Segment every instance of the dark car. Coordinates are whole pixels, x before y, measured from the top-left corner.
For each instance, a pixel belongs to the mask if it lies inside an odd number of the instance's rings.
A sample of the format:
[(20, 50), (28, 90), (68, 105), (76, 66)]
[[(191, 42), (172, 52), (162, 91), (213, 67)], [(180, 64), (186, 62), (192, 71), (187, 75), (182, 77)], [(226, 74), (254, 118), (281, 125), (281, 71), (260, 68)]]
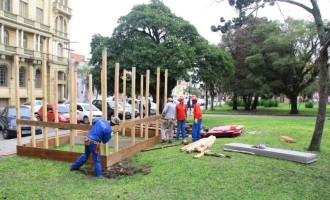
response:
[[(114, 115), (115, 102), (113, 101), (108, 100), (107, 103), (107, 117), (109, 121)], [(92, 101), (92, 104), (102, 111), (102, 100), (98, 99)], [(122, 121), (123, 117), (123, 109), (121, 105), (119, 103), (118, 106), (118, 116)], [(131, 112), (129, 111), (125, 111), (125, 119), (131, 119)]]
[[(9, 139), (12, 137), (17, 137), (17, 131), (16, 126), (17, 128), (16, 121), (16, 107), (14, 106), (7, 106), (3, 111), (0, 116), (0, 127), (2, 131), (3, 137), (5, 139)], [(29, 107), (25, 106), (21, 106), (20, 109), (20, 118), (23, 119), (31, 120), (31, 112)], [(21, 125), (21, 134), (24, 135), (31, 135), (31, 126), (29, 125)], [(35, 133), (37, 134), (41, 134), (43, 130), (39, 127), (35, 127)]]

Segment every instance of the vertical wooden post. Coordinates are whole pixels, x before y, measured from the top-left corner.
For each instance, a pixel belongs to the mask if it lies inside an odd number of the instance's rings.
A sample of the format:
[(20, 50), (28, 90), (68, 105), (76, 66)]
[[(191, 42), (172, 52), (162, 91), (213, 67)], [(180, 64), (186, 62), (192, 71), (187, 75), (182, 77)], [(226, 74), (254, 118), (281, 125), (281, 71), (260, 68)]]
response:
[[(47, 60), (46, 55), (44, 52), (42, 60), (42, 84), (43, 102), (43, 117), (42, 115), (43, 121), (47, 122), (48, 121), (47, 116), (47, 100), (48, 102), (47, 93)], [(43, 133), (44, 137), (43, 138), (44, 144), (44, 148), (47, 149), (48, 149), (48, 129), (47, 127), (43, 127)], [(43, 51), (45, 52), (47, 51)]]
[[(34, 106), (34, 99), (35, 101), (34, 92), (34, 83), (35, 85), (34, 78), (34, 69), (33, 65), (30, 65), (29, 75), (30, 79), (30, 99), (31, 105), (30, 103), (31, 109), (31, 120), (33, 120), (35, 119)], [(36, 147), (36, 143), (35, 130), (35, 126), (31, 126), (31, 137), (32, 147)]]
[[(136, 73), (136, 67), (132, 67), (132, 86), (131, 90), (132, 98), (132, 110), (135, 110), (135, 89)], [(131, 130), (131, 144), (135, 144), (135, 126), (133, 126)], [(133, 115), (132, 118), (133, 122), (135, 119), (135, 115)]]
[[(103, 117), (106, 121), (108, 116), (107, 111), (107, 51), (105, 47), (102, 52), (102, 70), (101, 77), (102, 83), (101, 81), (102, 105), (102, 109)], [(108, 143), (104, 144), (104, 151), (103, 155), (108, 155)]]
[[(19, 88), (20, 90), (19, 81), (19, 57), (18, 55), (14, 55), (14, 59), (15, 77), (15, 84), (16, 96), (15, 94), (16, 101), (15, 106), (16, 104), (16, 119), (20, 119), (20, 101)], [(21, 146), (22, 144), (21, 127), (21, 125), (19, 124), (17, 124), (17, 145)]]
[[(74, 112), (74, 99), (74, 83), (74, 63), (69, 61), (69, 65), (70, 83), (70, 116), (70, 123), (73, 124), (74, 122), (74, 116), (73, 118)], [(75, 146), (74, 138), (75, 134), (73, 130), (74, 129), (70, 129), (70, 150), (74, 152)]]
[(164, 83), (165, 81), (164, 88), (164, 105), (166, 105), (167, 101), (167, 93), (168, 87), (167, 89), (168, 79), (168, 69), (165, 69), (165, 78)]
[[(139, 111), (140, 109), (140, 117), (142, 120), (143, 116), (143, 95), (144, 97), (143, 93), (143, 89), (144, 85), (143, 87), (144, 83), (143, 85), (144, 80), (144, 76), (142, 75), (141, 74), (140, 87), (140, 106)], [(141, 123), (140, 126), (140, 137), (143, 137), (143, 125), (145, 124)]]
[[(73, 115), (71, 116), (73, 119), (73, 124), (77, 124), (77, 69), (75, 65), (74, 64), (73, 62), (74, 71), (73, 86), (74, 91), (73, 89), (73, 93), (72, 103), (73, 107)], [(71, 131), (73, 131), (73, 135), (76, 136), (77, 136), (77, 130), (75, 129), (73, 130)], [(75, 143), (74, 144), (75, 146)]]
[[(54, 121), (56, 123), (58, 123), (58, 72), (56, 69), (54, 72), (54, 103), (55, 111), (54, 109), (55, 114)], [(55, 139), (55, 146), (58, 147), (59, 145), (59, 136), (58, 132), (59, 132), (58, 128), (56, 128), (54, 129)]]
[[(157, 71), (157, 79), (156, 94), (156, 115), (159, 115), (159, 107), (160, 103), (159, 105), (160, 101), (159, 99), (160, 93), (160, 69), (158, 66)], [(156, 136), (158, 136), (159, 132), (159, 120), (156, 120)]]
[[(123, 113), (125, 113), (126, 109), (126, 76), (127, 72), (124, 68), (123, 73), (123, 78), (122, 76), (123, 82), (123, 92), (122, 96), (123, 94), (122, 100), (123, 98)], [(126, 129), (124, 128), (123, 127), (122, 134), (124, 137), (125, 133)], [(123, 122), (125, 122), (125, 120), (127, 119), (123, 118)]]
[[(114, 117), (118, 117), (118, 106), (119, 100), (118, 96), (119, 86), (119, 63), (115, 63), (115, 73), (114, 94), (115, 107), (114, 112)], [(116, 132), (114, 138), (114, 151), (117, 152), (119, 148), (118, 147), (118, 132)], [(123, 112), (123, 120), (125, 117), (125, 112)]]
[[(149, 115), (149, 106), (150, 108), (149, 101), (149, 84), (150, 74), (150, 70), (147, 70), (146, 79), (146, 92), (145, 99), (146, 103), (145, 101), (146, 107), (146, 116), (148, 119)], [(145, 137), (146, 141), (148, 138), (149, 124), (147, 121), (145, 124)]]
[(90, 107), (89, 116), (89, 124), (92, 125), (93, 116), (92, 111), (92, 105), (93, 107), (92, 102), (93, 94), (92, 87), (93, 89), (92, 80), (92, 74), (89, 74), (89, 103)]

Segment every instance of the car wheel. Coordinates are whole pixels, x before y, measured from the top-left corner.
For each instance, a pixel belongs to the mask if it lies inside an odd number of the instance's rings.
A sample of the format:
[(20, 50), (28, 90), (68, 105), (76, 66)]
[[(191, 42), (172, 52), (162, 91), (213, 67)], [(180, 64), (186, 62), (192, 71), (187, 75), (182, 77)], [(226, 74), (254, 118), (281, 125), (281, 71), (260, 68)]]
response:
[(89, 124), (89, 119), (86, 115), (83, 119), (83, 123), (85, 124)]
[(39, 115), (36, 115), (35, 117), (37, 121), (41, 121), (41, 119)]
[(10, 139), (11, 138), (9, 134), (7, 129), (4, 128), (2, 131), (3, 135), (3, 138), (6, 139)]
[(36, 132), (36, 135), (38, 135), (42, 134), (42, 129), (34, 131)]

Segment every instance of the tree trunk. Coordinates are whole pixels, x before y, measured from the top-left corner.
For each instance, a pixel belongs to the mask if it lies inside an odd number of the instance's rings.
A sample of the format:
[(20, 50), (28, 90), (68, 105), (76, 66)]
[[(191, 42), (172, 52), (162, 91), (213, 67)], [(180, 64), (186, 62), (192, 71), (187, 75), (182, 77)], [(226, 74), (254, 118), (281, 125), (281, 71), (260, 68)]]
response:
[(255, 95), (251, 109), (256, 110), (258, 103), (259, 96), (257, 95)]
[(319, 105), (317, 118), (313, 135), (311, 142), (308, 148), (308, 150), (313, 151), (319, 151), (320, 149), (324, 126), (326, 114), (326, 108), (328, 99), (327, 92), (327, 87), (329, 75), (328, 66), (327, 64), (328, 60), (328, 51), (326, 50), (320, 55), (319, 59), (320, 66), (319, 79), (320, 77), (319, 85), (320, 83), (319, 95)]
[(235, 110), (238, 110), (237, 95), (234, 91), (233, 100), (232, 98), (233, 104), (233, 108), (231, 109)]
[(288, 98), (290, 98), (291, 106), (290, 114), (298, 114), (298, 109), (296, 108), (298, 108), (297, 104), (298, 106), (297, 101), (297, 95), (293, 95)]
[(250, 95), (245, 95), (243, 96), (244, 106), (245, 110), (250, 110), (251, 108), (252, 96)]
[(208, 106), (208, 95), (207, 97), (208, 93), (208, 89), (205, 83), (205, 110), (207, 110)]

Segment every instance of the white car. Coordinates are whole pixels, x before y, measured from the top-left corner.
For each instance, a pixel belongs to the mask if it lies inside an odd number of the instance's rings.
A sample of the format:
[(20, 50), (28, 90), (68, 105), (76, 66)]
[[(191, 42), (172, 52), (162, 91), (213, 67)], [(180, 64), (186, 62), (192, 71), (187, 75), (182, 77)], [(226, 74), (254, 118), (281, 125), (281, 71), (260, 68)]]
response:
[[(132, 108), (131, 104), (127, 102), (125, 104), (126, 109), (124, 110), (127, 111), (131, 112)], [(135, 118), (137, 118), (140, 114), (139, 109), (135, 107)], [(118, 103), (122, 106), (123, 106), (123, 102), (121, 101)]]
[[(89, 124), (90, 120), (89, 118), (90, 112), (90, 104), (86, 103), (77, 103), (77, 112), (79, 121), (83, 122), (85, 124)], [(92, 119), (94, 120), (98, 119), (102, 119), (102, 113), (96, 106), (92, 105)]]
[[(34, 103), (34, 113), (38, 113), (39, 110), (42, 105), (42, 100), (35, 100)], [(28, 102), (23, 103), (23, 105), (27, 106), (27, 107), (31, 108), (31, 102), (28, 101)]]

